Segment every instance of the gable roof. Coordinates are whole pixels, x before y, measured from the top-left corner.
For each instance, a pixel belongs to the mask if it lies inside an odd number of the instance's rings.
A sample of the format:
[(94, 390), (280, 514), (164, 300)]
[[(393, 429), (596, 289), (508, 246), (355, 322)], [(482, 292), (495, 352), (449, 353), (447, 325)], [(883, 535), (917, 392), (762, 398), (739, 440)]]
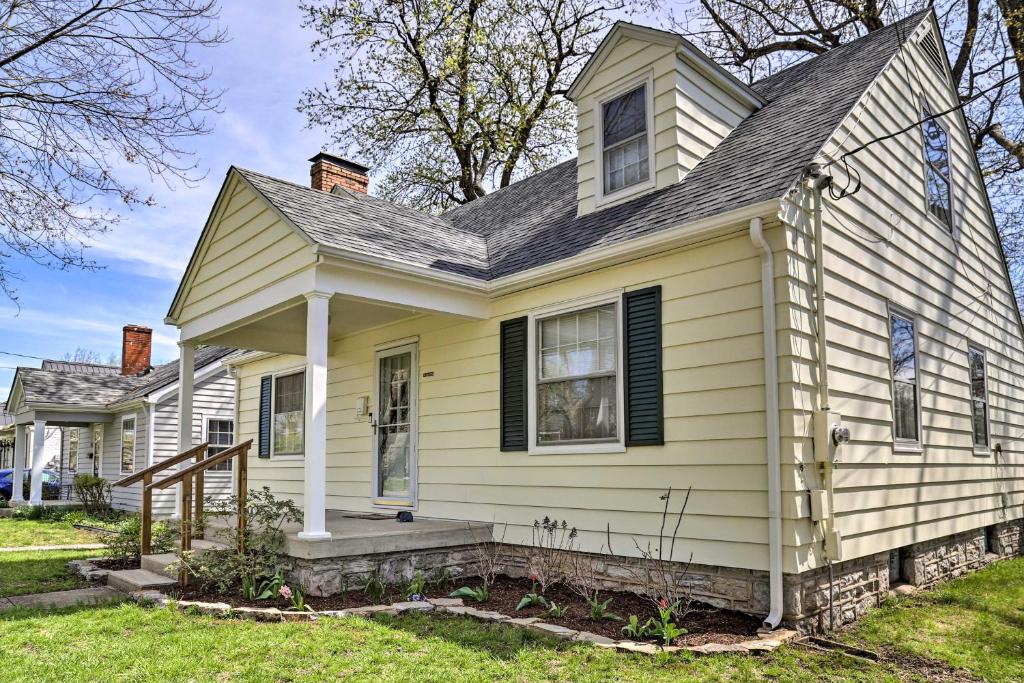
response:
[[(14, 383), (20, 383), (23, 403), (71, 406), (106, 406), (146, 396), (177, 381), (179, 373), (178, 361), (172, 361), (155, 367), (144, 375), (131, 376), (85, 372), (76, 372), (73, 363), (68, 371), (57, 369), (18, 367)], [(210, 346), (197, 349), (195, 356), (195, 369), (206, 366), (232, 353), (234, 349)], [(60, 364), (51, 366), (60, 368)]]
[(42, 361), (41, 370), (51, 370), (57, 372), (81, 374), (104, 375), (113, 375), (120, 374), (121, 370), (120, 366), (84, 362), (46, 359)]
[[(351, 192), (329, 193), (232, 166), (227, 175), (237, 174), (311, 243), (334, 250), (420, 266), (485, 282), (567, 259), (595, 248), (616, 244), (768, 201), (781, 199), (820, 151), (874, 80), (900, 49), (901, 39), (929, 16), (930, 8), (759, 81), (749, 87), (765, 104), (745, 119), (678, 183), (608, 208), (577, 216), (576, 159), (572, 159), (435, 217), (370, 195)], [(168, 316), (173, 316), (189, 272), (182, 280)]]

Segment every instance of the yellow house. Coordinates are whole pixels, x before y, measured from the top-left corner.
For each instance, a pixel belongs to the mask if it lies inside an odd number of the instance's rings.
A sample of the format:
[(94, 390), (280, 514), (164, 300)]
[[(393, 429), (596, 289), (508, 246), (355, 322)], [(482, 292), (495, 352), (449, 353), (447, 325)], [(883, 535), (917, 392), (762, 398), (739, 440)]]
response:
[[(512, 548), (529, 541), (534, 519), (564, 519), (579, 529), (582, 552), (612, 551), (601, 565), (607, 579), (659, 535), (665, 491), (673, 489), (672, 510), (690, 489), (676, 554), (698, 599), (811, 629), (850, 620), (884, 596), (893, 581), (926, 585), (1021, 550), (1024, 336), (991, 211), (952, 85), (936, 22), (930, 10), (755, 83), (745, 86), (676, 34), (620, 22), (612, 29), (568, 93), (578, 108), (578, 157), (437, 217), (370, 196), (366, 167), (323, 153), (312, 158), (311, 188), (231, 167), (166, 319), (180, 329), (184, 378), (197, 345), (217, 345), (250, 350), (233, 363), (238, 389), (238, 440), (253, 439), (248, 483), (292, 498), (305, 509), (303, 529), (289, 539), (289, 551), (314, 594), (338, 590), (337, 577), (323, 579), (354, 554), (421, 551), (381, 534), (368, 543), (350, 534), (352, 518), (409, 510), (425, 530), (506, 528), (499, 539)], [(183, 381), (179, 407), (191, 410), (189, 382)]]

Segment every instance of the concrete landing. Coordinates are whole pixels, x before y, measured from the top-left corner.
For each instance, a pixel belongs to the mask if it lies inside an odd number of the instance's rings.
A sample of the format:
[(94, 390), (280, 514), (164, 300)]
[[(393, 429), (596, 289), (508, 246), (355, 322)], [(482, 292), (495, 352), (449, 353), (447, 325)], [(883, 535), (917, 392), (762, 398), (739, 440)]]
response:
[[(142, 556), (140, 561), (141, 569), (149, 571), (162, 576), (171, 576), (166, 571), (168, 566), (173, 562), (177, 560), (177, 555), (173, 552), (165, 553)], [(199, 554), (210, 549), (225, 547), (223, 545), (214, 541), (203, 539), (194, 539), (192, 542), (192, 549), (194, 553)]]
[(111, 572), (107, 577), (108, 587), (123, 593), (129, 593), (142, 590), (165, 588), (177, 585), (177, 580), (145, 569), (131, 569)]
[(0, 611), (17, 607), (40, 608), (60, 608), (81, 605), (93, 605), (116, 600), (124, 599), (124, 595), (109, 587), (91, 587), (82, 589), (0, 598)]

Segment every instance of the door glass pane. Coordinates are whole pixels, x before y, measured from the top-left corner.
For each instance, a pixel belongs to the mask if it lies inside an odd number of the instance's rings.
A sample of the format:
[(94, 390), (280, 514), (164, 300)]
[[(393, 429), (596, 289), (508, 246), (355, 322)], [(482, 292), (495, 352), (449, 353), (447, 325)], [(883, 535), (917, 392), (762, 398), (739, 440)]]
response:
[(411, 481), (411, 380), (411, 351), (380, 358), (378, 394), (379, 398), (377, 438), (378, 496), (389, 498), (412, 498)]

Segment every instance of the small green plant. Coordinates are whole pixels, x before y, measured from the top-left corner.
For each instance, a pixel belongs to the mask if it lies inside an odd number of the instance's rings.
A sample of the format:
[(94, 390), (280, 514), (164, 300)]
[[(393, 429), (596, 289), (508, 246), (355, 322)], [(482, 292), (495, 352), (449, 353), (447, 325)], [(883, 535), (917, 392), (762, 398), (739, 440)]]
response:
[(658, 622), (651, 618), (646, 626), (649, 634), (661, 640), (664, 645), (670, 645), (677, 637), (687, 634), (687, 630), (678, 626), (672, 621), (672, 617), (675, 605), (669, 605), (667, 600), (662, 599), (658, 605), (659, 618)]
[(555, 618), (562, 618), (565, 614), (568, 608), (568, 605), (564, 605), (560, 606), (553, 601), (549, 601), (548, 607), (546, 615)]
[(383, 599), (386, 592), (386, 587), (380, 575), (379, 571), (375, 571), (369, 578), (364, 588), (364, 592), (371, 601), (375, 604), (379, 604)]
[(21, 519), (35, 521), (41, 520), (44, 515), (44, 509), (42, 505), (29, 505), (15, 508), (12, 514), (12, 518), (17, 519)]
[(641, 640), (647, 638), (650, 634), (648, 628), (650, 621), (645, 624), (641, 625), (638, 616), (634, 614), (629, 616), (628, 622), (621, 630), (626, 636), (634, 640)]
[(0, 509), (5, 509), (9, 507), (9, 503), (6, 499), (0, 498)]
[(432, 584), (444, 590), (450, 589), (454, 584), (454, 576), (449, 568), (445, 567), (433, 577)]
[(459, 588), (451, 593), (449, 597), (458, 598), (470, 599), (476, 602), (485, 602), (489, 597), (489, 587), (487, 583), (483, 583), (479, 588), (474, 588), (466, 586)]
[(590, 608), (590, 618), (594, 621), (609, 620), (618, 621), (622, 621), (622, 617), (610, 612), (609, 608), (612, 601), (612, 597), (600, 602), (596, 595), (592, 598), (587, 598), (587, 602)]
[(255, 577), (242, 575), (242, 594), (245, 599), (250, 600), (268, 600), (279, 594), (280, 589), (284, 586), (284, 578), (282, 570), (278, 570), (273, 577), (258, 583)]
[(408, 600), (422, 599), (427, 587), (427, 581), (422, 572), (418, 570), (405, 588), (403, 592), (404, 597)]
[(526, 607), (531, 606), (547, 607), (549, 606), (547, 601), (538, 589), (538, 582), (535, 574), (531, 574), (532, 587), (531, 592), (527, 594), (521, 599), (516, 608), (517, 611), (521, 610)]
[[(116, 525), (116, 534), (106, 539), (107, 553), (111, 558), (126, 560), (138, 560), (141, 555), (141, 543), (142, 525), (140, 516), (132, 515), (125, 518)], [(166, 522), (160, 521), (152, 523), (151, 532), (151, 544), (153, 552), (158, 554), (169, 552), (175, 547), (175, 532)]]

